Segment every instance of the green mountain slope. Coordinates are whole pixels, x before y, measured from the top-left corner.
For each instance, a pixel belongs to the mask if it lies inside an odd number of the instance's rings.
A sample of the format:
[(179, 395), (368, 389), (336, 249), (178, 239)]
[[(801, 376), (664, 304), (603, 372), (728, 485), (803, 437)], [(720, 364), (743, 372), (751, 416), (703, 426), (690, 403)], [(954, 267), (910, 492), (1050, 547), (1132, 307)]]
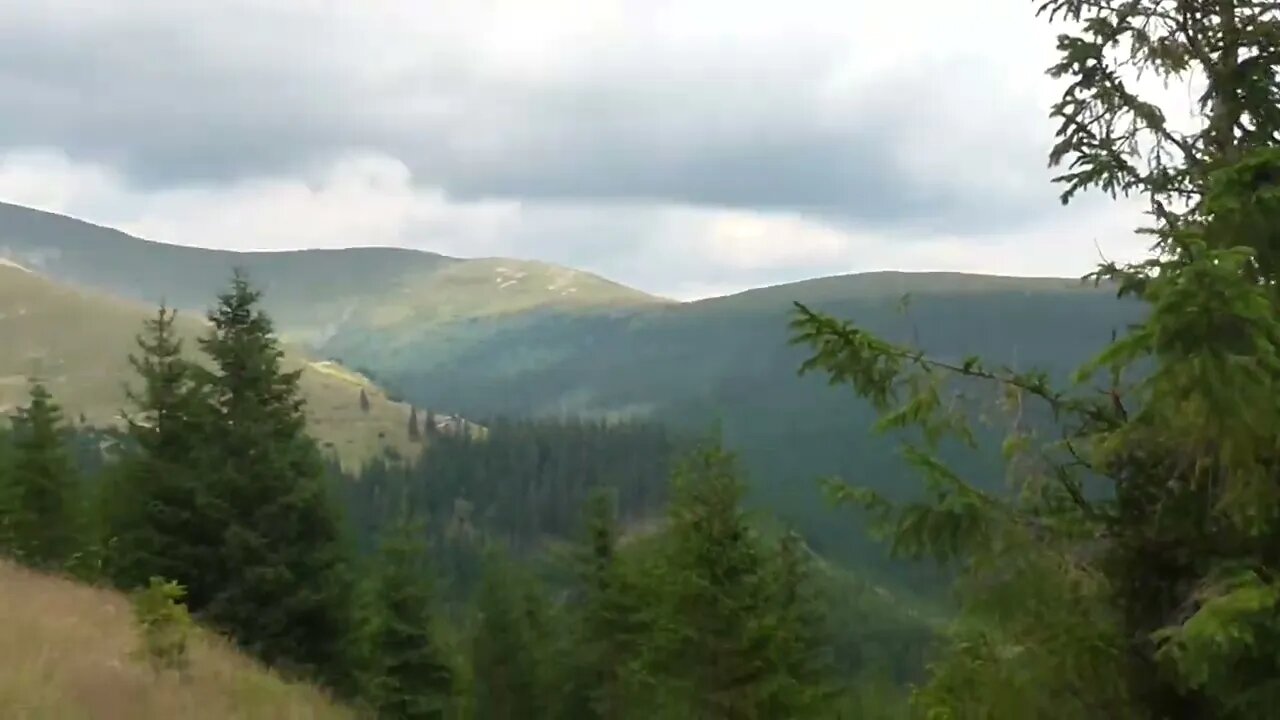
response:
[[(456, 323), (419, 335), (410, 351), (389, 352), (376, 333), (347, 338), (335, 336), (326, 351), (369, 371), (406, 398), (478, 417), (494, 414), (648, 414), (703, 431), (718, 423), (727, 443), (743, 455), (753, 483), (755, 501), (805, 531), (820, 552), (860, 563), (889, 565), (846, 513), (829, 510), (816, 485), (819, 477), (835, 475), (867, 483), (900, 498), (919, 486), (897, 453), (894, 440), (869, 433), (875, 417), (870, 408), (846, 388), (830, 388), (822, 377), (796, 377), (806, 349), (789, 345), (788, 323), (795, 300), (847, 318), (897, 340), (915, 340), (935, 353), (957, 360), (973, 354), (1021, 369), (1040, 367), (1060, 378), (1106, 344), (1114, 331), (1139, 318), (1140, 306), (1116, 300), (1112, 292), (1061, 279), (1023, 279), (944, 274), (879, 273), (823, 279), (689, 304), (588, 313), (539, 312)], [(1004, 481), (993, 441), (984, 455), (957, 451), (948, 457), (989, 488)], [(904, 314), (902, 294), (913, 297)]]
[(347, 328), (378, 328), (384, 330), (429, 325), (458, 318), (477, 317), (548, 307), (563, 309), (660, 303), (659, 299), (590, 274), (538, 262), (498, 259), (463, 260), (426, 252), (396, 248), (368, 248), (238, 253), (155, 243), (75, 219), (0, 202), (0, 259), (7, 259), (58, 280), (153, 304), (163, 300), (178, 308), (203, 308), (211, 296), (222, 287), (234, 266), (245, 268), (255, 283), (266, 290), (266, 306), (289, 339), (316, 344)]
[[(801, 301), (897, 339), (914, 339), (935, 353), (958, 359), (974, 354), (1023, 369), (1041, 367), (1060, 377), (1103, 346), (1115, 330), (1138, 318), (1139, 306), (1117, 301), (1111, 291), (1056, 278), (1012, 278), (945, 273), (876, 273), (825, 278), (692, 303), (667, 302), (584, 273), (539, 263), (495, 259), (461, 260), (408, 250), (378, 249), (239, 254), (160, 245), (55, 215), (0, 204), (0, 255), (36, 266), (51, 276), (128, 297), (202, 307), (233, 265), (245, 266), (268, 291), (267, 304), (287, 336), (309, 346), (313, 356), (336, 358), (363, 371), (415, 404), (477, 418), (499, 413), (545, 415), (649, 415), (700, 430), (718, 423), (728, 444), (744, 454), (758, 501), (802, 528), (821, 552), (868, 562), (874, 552), (847, 516), (826, 509), (814, 480), (837, 473), (900, 495), (917, 486), (889, 439), (869, 434), (874, 414), (849, 391), (795, 375), (805, 351), (788, 344), (792, 301)], [(990, 455), (964, 458), (963, 468), (993, 485), (1001, 482), (1001, 465)], [(913, 296), (908, 314), (901, 311), (904, 294)]]
[[(0, 417), (26, 401), (29, 377), (37, 376), (44, 380), (73, 420), (82, 414), (89, 425), (106, 426), (116, 423), (120, 410), (125, 407), (124, 384), (135, 379), (127, 355), (136, 351), (133, 339), (153, 310), (138, 303), (72, 287), (9, 264), (0, 264)], [(345, 465), (355, 465), (382, 453), (386, 447), (410, 453), (407, 430), (410, 407), (391, 400), (370, 380), (333, 362), (314, 362), (297, 349), (288, 351), (286, 366), (303, 369), (302, 381), (311, 432), (327, 448), (335, 452)], [(202, 314), (186, 313), (178, 316), (189, 352), (195, 352), (195, 338), (206, 331)], [(363, 389), (371, 404), (368, 414), (360, 409), (359, 397)]]

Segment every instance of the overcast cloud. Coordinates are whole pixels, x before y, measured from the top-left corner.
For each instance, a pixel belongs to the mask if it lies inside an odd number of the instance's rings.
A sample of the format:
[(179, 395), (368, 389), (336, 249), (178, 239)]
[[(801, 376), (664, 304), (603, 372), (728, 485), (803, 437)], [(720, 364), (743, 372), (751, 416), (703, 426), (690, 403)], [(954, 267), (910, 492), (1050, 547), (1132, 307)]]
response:
[(0, 199), (65, 213), (162, 241), (232, 249), (403, 245), (463, 256), (512, 255), (572, 264), (660, 294), (694, 297), (817, 275), (888, 268), (1061, 275), (1086, 273), (1097, 260), (1096, 242), (1111, 256), (1130, 257), (1143, 244), (1128, 235), (1132, 210), (1095, 201), (1061, 209), (1044, 163), (1052, 129), (1045, 115), (1056, 88), (1041, 72), (1053, 57), (1052, 35), (1027, 0), (918, 0), (907, 13), (887, 3), (811, 0), (776, 3), (718, 0), (382, 0), (370, 4), (324, 0), (114, 0), (109, 3), (22, 0), (0, 7)]

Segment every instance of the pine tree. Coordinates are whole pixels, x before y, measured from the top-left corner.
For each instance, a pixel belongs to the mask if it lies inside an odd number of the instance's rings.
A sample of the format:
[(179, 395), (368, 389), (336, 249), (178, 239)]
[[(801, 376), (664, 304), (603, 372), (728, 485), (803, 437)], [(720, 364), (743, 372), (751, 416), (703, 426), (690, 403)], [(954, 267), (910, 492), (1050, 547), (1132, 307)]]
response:
[(477, 623), (472, 647), (473, 700), (476, 716), (493, 720), (539, 720), (548, 716), (551, 703), (545, 678), (545, 609), (537, 587), (532, 580), (523, 576), (510, 562), (492, 553), (486, 560), (483, 579), (476, 599)]
[(421, 432), (416, 407), (412, 407), (408, 421), (408, 438), (415, 443), (421, 439)]
[(830, 709), (836, 689), (828, 642), (831, 631), (813, 575), (814, 568), (803, 539), (794, 532), (787, 532), (778, 542), (767, 567), (767, 588), (770, 601), (766, 616), (771, 649), (768, 655), (770, 672), (764, 687), (764, 717), (787, 717), (791, 718), (822, 717)]
[(660, 638), (659, 671), (671, 686), (680, 688), (692, 716), (718, 720), (744, 720), (763, 717), (765, 684), (769, 679), (767, 624), (761, 622), (768, 614), (768, 590), (758, 537), (748, 524), (740, 504), (745, 491), (735, 459), (716, 444), (691, 454), (674, 475), (675, 496), (668, 512), (669, 536), (665, 573), (664, 624)]
[(582, 596), (573, 620), (574, 630), (571, 664), (568, 717), (609, 720), (626, 717), (628, 675), (641, 632), (641, 609), (635, 605), (638, 596), (629, 585), (618, 562), (618, 532), (613, 494), (598, 489), (591, 495), (586, 512), (586, 541), (578, 559), (577, 578)]
[(0, 423), (0, 551), (7, 551), (12, 545), (11, 525), (13, 518), (11, 491), (12, 487), (13, 460), (12, 435), (5, 423)]
[(443, 718), (451, 703), (453, 687), (453, 673), (438, 639), (434, 616), (436, 600), (424, 539), (425, 530), (421, 524), (405, 519), (388, 531), (381, 546), (370, 589), (370, 606), (365, 631), (364, 652), (368, 662), (365, 692), (368, 701), (380, 717), (408, 720)]
[(126, 415), (128, 435), (115, 477), (108, 490), (105, 522), (109, 555), (107, 559), (108, 573), (119, 586), (132, 589), (146, 586), (153, 577), (167, 578), (187, 588), (188, 607), (198, 612), (207, 605), (215, 589), (208, 582), (217, 576), (220, 529), (205, 508), (205, 478), (201, 473), (213, 460), (208, 454), (208, 438), (201, 436), (208, 428), (210, 408), (194, 367), (183, 358), (183, 345), (175, 330), (176, 311), (161, 306), (136, 339), (140, 353), (129, 358), (143, 386), (127, 389), (127, 396), (134, 409)]
[(204, 614), (262, 659), (283, 668), (316, 675), (333, 685), (346, 686), (351, 626), (351, 586), (340, 520), (323, 478), (323, 463), (313, 440), (306, 435), (302, 400), (298, 387), (299, 371), (285, 372), (281, 366), (282, 355), (269, 317), (258, 307), (260, 296), (239, 270), (208, 316), (213, 330), (199, 342), (215, 368), (202, 379), (209, 386), (213, 412), (205, 438), (212, 445), (208, 505), (221, 526), (219, 553), (221, 562), (210, 581), (216, 591)]
[(84, 512), (80, 484), (66, 446), (67, 429), (64, 424), (61, 410), (43, 384), (32, 382), (29, 403), (14, 419), (13, 444), (7, 482), (0, 490), (0, 523), (5, 529), (7, 550), (23, 563), (39, 568), (64, 569), (84, 547), (83, 526)]
[[(1143, 198), (1152, 220), (1137, 231), (1155, 240), (1150, 259), (1125, 266), (1105, 262), (1091, 278), (1146, 304), (1147, 316), (1076, 374), (1074, 388), (1053, 388), (1044, 374), (988, 368), (977, 357), (955, 362), (876, 337), (862, 328), (800, 307), (794, 327), (814, 352), (804, 367), (853, 386), (882, 413), (882, 428), (923, 430), (905, 452), (927, 483), (923, 501), (895, 505), (865, 488), (834, 487), (837, 496), (868, 509), (899, 552), (955, 563), (963, 610), (917, 699), (923, 714), (956, 717), (1203, 719), (1268, 717), (1280, 697), (1280, 580), (1280, 495), (1275, 491), (1280, 423), (1280, 243), (1280, 162), (1276, 4), (1251, 0), (1187, 1), (1042, 0), (1040, 11), (1072, 26), (1058, 37), (1059, 60), (1048, 73), (1070, 81), (1050, 114), (1060, 123), (1051, 156), (1064, 203), (1086, 190)], [(1039, 405), (1061, 425), (1062, 441), (1044, 441), (1015, 426), (1004, 449), (1010, 458), (1023, 460), (1010, 496), (985, 492), (936, 457), (942, 439), (973, 443), (973, 432), (947, 401), (946, 380), (993, 382), (1024, 405)], [(1146, 74), (1170, 84), (1204, 83), (1192, 121), (1179, 123), (1131, 78)]]

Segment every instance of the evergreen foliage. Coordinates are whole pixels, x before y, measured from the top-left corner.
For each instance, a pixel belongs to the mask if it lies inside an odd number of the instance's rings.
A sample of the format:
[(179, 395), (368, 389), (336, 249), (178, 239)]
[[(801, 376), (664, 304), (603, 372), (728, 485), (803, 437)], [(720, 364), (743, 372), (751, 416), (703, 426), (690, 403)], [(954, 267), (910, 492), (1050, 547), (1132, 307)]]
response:
[(84, 546), (84, 513), (82, 489), (67, 446), (68, 431), (59, 406), (41, 382), (31, 382), (29, 404), (13, 418), (14, 428), (8, 470), (2, 477), (5, 485), (0, 486), (0, 528), (3, 532), (4, 549), (21, 562), (39, 568), (65, 570)]
[(317, 675), (333, 683), (348, 683), (351, 585), (340, 520), (323, 478), (323, 466), (316, 445), (306, 434), (297, 373), (281, 369), (282, 354), (269, 317), (259, 308), (260, 293), (238, 272), (207, 317), (213, 328), (199, 343), (213, 368), (201, 374), (210, 396), (210, 421), (200, 440), (209, 443), (208, 512), (221, 532), (216, 564), (209, 578), (217, 589), (202, 613), (260, 657), (283, 668)]
[(161, 306), (136, 339), (140, 354), (129, 357), (142, 385), (126, 393), (133, 407), (125, 416), (128, 424), (127, 437), (105, 499), (105, 532), (111, 552), (107, 560), (107, 572), (118, 587), (142, 588), (154, 577), (169, 578), (184, 587), (189, 605), (202, 610), (210, 601), (216, 589), (211, 582), (216, 576), (220, 531), (207, 510), (209, 501), (205, 472), (214, 461), (204, 435), (210, 411), (205, 384), (197, 381), (197, 369), (183, 357), (183, 346), (175, 331), (176, 312)]
[(404, 519), (388, 530), (375, 563), (369, 590), (370, 606), (365, 620), (363, 653), (367, 661), (364, 695), (379, 717), (413, 720), (446, 717), (453, 695), (454, 674), (439, 640), (436, 613), (438, 600), (433, 589), (432, 570), (428, 562), (423, 529), (419, 523)]
[(634, 673), (638, 672), (645, 630), (642, 601), (644, 595), (621, 565), (614, 495), (601, 489), (593, 492), (586, 508), (585, 537), (576, 559), (576, 585), (580, 596), (570, 610), (573, 621), (572, 651), (564, 708), (565, 714), (574, 718), (609, 720), (628, 717), (628, 708), (637, 703), (627, 696), (634, 691)]
[[(1068, 166), (1059, 178), (1064, 203), (1085, 190), (1141, 196), (1148, 202), (1153, 257), (1132, 265), (1103, 264), (1093, 276), (1146, 303), (1148, 316), (1077, 373), (1072, 388), (1057, 390), (1045, 375), (988, 367), (975, 357), (956, 363), (875, 336), (860, 327), (800, 306), (795, 325), (798, 340), (814, 350), (804, 369), (824, 371), (833, 382), (851, 385), (881, 411), (883, 428), (917, 428), (922, 441), (904, 449), (925, 479), (927, 495), (922, 502), (896, 504), (866, 488), (833, 486), (834, 493), (871, 511), (897, 551), (938, 557), (957, 568), (962, 611), (916, 700), (920, 712), (934, 718), (1147, 718), (1163, 720), (1269, 717), (1280, 693), (1276, 639), (1279, 635), (1280, 493), (1276, 492), (1280, 318), (1274, 235), (1280, 222), (1279, 84), (1276, 72), (1277, 15), (1273, 4), (1240, 0), (1205, 2), (1047, 0), (1040, 11), (1075, 25), (1057, 41), (1061, 57), (1049, 74), (1071, 80), (1051, 114), (1061, 122), (1050, 162)], [(972, 443), (972, 434), (942, 384), (957, 377), (993, 382), (1008, 391), (1014, 413), (1007, 451), (1013, 492), (1001, 493), (956, 472), (935, 454), (942, 437)], [(1136, 69), (1174, 80), (1203, 80), (1197, 126), (1184, 132), (1170, 125), (1162, 108), (1136, 94), (1128, 74)], [(1019, 422), (1021, 408), (1038, 404), (1059, 421), (1062, 437), (1052, 439)]]
[(549, 717), (554, 702), (548, 677), (550, 666), (546, 651), (549, 646), (547, 603), (540, 586), (506, 558), (495, 552), (487, 558), (484, 576), (476, 598), (476, 626), (474, 631), (472, 653), (473, 704), (476, 717), (492, 720), (538, 720)]
[(185, 592), (181, 585), (153, 576), (145, 588), (135, 591), (131, 597), (135, 623), (138, 627), (142, 640), (136, 654), (146, 661), (154, 672), (173, 671), (184, 673), (189, 667), (188, 640), (193, 625), (186, 607), (182, 602)]
[(463, 596), (474, 587), (479, 575), (480, 547), (488, 540), (501, 542), (518, 554), (532, 552), (550, 539), (570, 540), (579, 529), (581, 510), (595, 491), (608, 488), (614, 495), (621, 522), (640, 522), (656, 514), (665, 495), (670, 466), (682, 442), (660, 424), (643, 421), (605, 423), (579, 420), (530, 420), (496, 419), (485, 424), (487, 431), (483, 437), (445, 433), (434, 435), (412, 466), (388, 460), (368, 464), (344, 489), (344, 502), (362, 545), (368, 548), (379, 529), (396, 520), (404, 503), (427, 523), (441, 571), (452, 581), (451, 592)]
[(411, 410), (408, 421), (407, 430), (409, 439), (413, 441), (417, 441), (421, 439), (422, 434), (420, 426), (416, 407), (411, 407)]

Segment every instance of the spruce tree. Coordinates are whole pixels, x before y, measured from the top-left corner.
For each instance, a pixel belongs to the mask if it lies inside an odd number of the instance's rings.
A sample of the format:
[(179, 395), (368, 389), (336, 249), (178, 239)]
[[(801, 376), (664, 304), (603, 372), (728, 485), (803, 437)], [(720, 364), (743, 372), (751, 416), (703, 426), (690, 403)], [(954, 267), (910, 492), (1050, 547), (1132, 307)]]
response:
[(210, 411), (204, 385), (197, 381), (197, 371), (183, 356), (183, 344), (175, 329), (176, 311), (161, 306), (136, 338), (139, 353), (129, 358), (142, 386), (126, 389), (132, 410), (125, 413), (129, 433), (113, 480), (108, 487), (105, 523), (109, 551), (107, 570), (119, 587), (132, 588), (145, 587), (153, 576), (175, 581), (187, 589), (187, 606), (197, 613), (207, 605), (215, 589), (209, 583), (217, 576), (220, 530), (207, 509), (204, 469), (214, 460), (209, 454), (208, 424)]
[(5, 486), (0, 489), (0, 522), (5, 530), (7, 551), (21, 562), (38, 568), (65, 569), (78, 551), (84, 549), (82, 490), (66, 444), (67, 431), (60, 408), (43, 384), (37, 381), (31, 384), (29, 402), (14, 418), (13, 443), (9, 470)]
[(214, 368), (201, 380), (209, 386), (212, 414), (202, 441), (209, 443), (211, 461), (207, 504), (220, 526), (219, 564), (209, 581), (216, 590), (204, 614), (261, 658), (282, 668), (316, 675), (334, 685), (346, 687), (351, 615), (351, 586), (340, 520), (323, 478), (323, 462), (314, 441), (307, 436), (298, 379), (301, 371), (286, 372), (271, 320), (259, 307), (260, 295), (239, 270), (208, 316), (213, 329), (199, 344)]
[(618, 534), (614, 495), (598, 488), (591, 496), (586, 509), (586, 538), (578, 559), (577, 576), (581, 598), (576, 609), (570, 674), (569, 717), (610, 719), (626, 717), (628, 673), (639, 641), (641, 609), (634, 604), (637, 598), (623, 573), (618, 555)]
[(12, 545), (11, 526), (12, 521), (11, 498), (13, 463), (12, 436), (6, 422), (0, 422), (0, 551), (7, 552)]
[(410, 441), (416, 442), (421, 439), (421, 431), (418, 419), (418, 415), (415, 407), (411, 407), (411, 410), (408, 421), (408, 437)]
[[(861, 328), (800, 306), (795, 323), (797, 339), (814, 349), (804, 368), (853, 386), (882, 413), (882, 428), (923, 430), (905, 454), (920, 471), (927, 491), (921, 501), (895, 505), (865, 488), (835, 487), (836, 496), (869, 509), (897, 551), (955, 564), (962, 611), (916, 700), (925, 715), (955, 717), (1216, 719), (1269, 717), (1280, 698), (1280, 555), (1280, 493), (1276, 492), (1280, 419), (1280, 202), (1280, 77), (1276, 70), (1280, 22), (1274, 2), (1250, 0), (1039, 0), (1040, 12), (1070, 23), (1058, 37), (1059, 60), (1048, 73), (1068, 82), (1050, 114), (1060, 124), (1050, 157), (1065, 203), (1086, 190), (1141, 198), (1150, 222), (1137, 231), (1154, 240), (1150, 258), (1125, 266), (1105, 262), (1091, 278), (1145, 304), (1147, 315), (1075, 375), (1072, 388), (1053, 388), (1046, 375), (930, 356), (917, 347), (885, 341)], [(1045, 439), (1015, 425), (1004, 450), (1021, 463), (1010, 495), (986, 492), (936, 457), (941, 440), (974, 441), (942, 384), (992, 382), (1028, 408), (1037, 406), (1057, 421), (1063, 438)], [(1168, 85), (1203, 84), (1189, 121), (1169, 122), (1182, 108), (1163, 108), (1134, 78), (1156, 76)]]
[(787, 532), (779, 540), (766, 566), (766, 586), (769, 602), (765, 616), (771, 649), (767, 655), (770, 671), (762, 689), (764, 694), (764, 717), (824, 717), (835, 697), (836, 685), (829, 641), (832, 631), (814, 575), (815, 567), (803, 539), (794, 532)]
[(764, 716), (764, 684), (769, 678), (767, 625), (762, 622), (769, 610), (764, 560), (758, 539), (740, 506), (745, 490), (735, 458), (715, 444), (691, 454), (674, 475), (674, 497), (668, 513), (669, 536), (665, 572), (664, 622), (658, 640), (663, 650), (656, 656), (666, 681), (679, 690), (692, 716), (718, 720), (745, 720)]
[(472, 650), (473, 702), (476, 716), (492, 720), (537, 720), (548, 717), (552, 703), (546, 681), (546, 620), (544, 604), (535, 581), (526, 577), (506, 558), (491, 552), (485, 563), (483, 579), (476, 600), (477, 619)]
[(435, 620), (436, 598), (424, 540), (425, 528), (419, 523), (403, 519), (388, 530), (381, 545), (369, 588), (369, 604), (364, 631), (363, 653), (367, 661), (364, 695), (379, 717), (409, 720), (444, 718), (452, 701), (454, 674), (439, 640)]

